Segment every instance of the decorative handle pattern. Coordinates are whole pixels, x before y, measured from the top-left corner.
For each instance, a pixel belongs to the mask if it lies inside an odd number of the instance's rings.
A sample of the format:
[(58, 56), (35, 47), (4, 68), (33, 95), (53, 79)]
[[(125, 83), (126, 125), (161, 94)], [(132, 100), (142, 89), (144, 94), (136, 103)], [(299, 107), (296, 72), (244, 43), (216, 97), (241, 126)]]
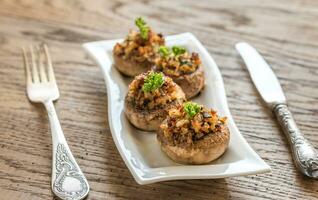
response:
[(55, 168), (56, 178), (54, 183), (52, 187), (55, 194), (62, 199), (69, 200), (77, 200), (81, 199), (85, 197), (89, 191), (89, 187), (86, 179), (79, 168), (75, 163), (75, 159), (70, 156), (68, 151), (62, 143), (57, 145), (56, 151)]
[(53, 147), (53, 151), (52, 182), (52, 189), (53, 193), (61, 199), (66, 200), (78, 200), (82, 199), (86, 197), (89, 191), (89, 186), (87, 181), (84, 175), (80, 169), (68, 146), (61, 127), (54, 107), (53, 102), (49, 101), (44, 104), (47, 110), (49, 118), (51, 129)]
[(315, 149), (303, 135), (298, 128), (286, 104), (278, 104), (274, 106), (274, 112), (276, 115), (280, 124), (282, 127), (285, 134), (289, 141), (292, 151), (294, 162), (297, 168), (304, 174), (312, 178), (318, 178), (318, 153)]

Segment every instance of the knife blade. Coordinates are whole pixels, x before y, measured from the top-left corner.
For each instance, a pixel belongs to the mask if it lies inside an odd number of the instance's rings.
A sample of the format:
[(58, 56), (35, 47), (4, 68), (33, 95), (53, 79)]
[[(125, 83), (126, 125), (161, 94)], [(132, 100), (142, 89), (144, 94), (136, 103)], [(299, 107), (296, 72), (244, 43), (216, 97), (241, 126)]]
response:
[(251, 76), (252, 80), (264, 101), (270, 106), (272, 106), (277, 103), (286, 103), (286, 99), (279, 82), (276, 76), (272, 70), (266, 62), (262, 57), (253, 47), (246, 43), (243, 42), (236, 44), (236, 48), (242, 57), (244, 61)]
[(291, 147), (293, 159), (296, 166), (303, 174), (309, 177), (314, 178), (318, 178), (318, 153), (314, 147), (310, 143), (299, 130), (293, 117), (286, 104), (286, 99), (282, 89), (278, 80), (276, 76), (270, 67), (259, 53), (249, 44), (244, 42), (240, 42), (235, 45), (236, 49), (242, 57), (250, 74), (252, 81), (263, 99), (267, 104), (271, 108), (275, 114), (288, 140)]

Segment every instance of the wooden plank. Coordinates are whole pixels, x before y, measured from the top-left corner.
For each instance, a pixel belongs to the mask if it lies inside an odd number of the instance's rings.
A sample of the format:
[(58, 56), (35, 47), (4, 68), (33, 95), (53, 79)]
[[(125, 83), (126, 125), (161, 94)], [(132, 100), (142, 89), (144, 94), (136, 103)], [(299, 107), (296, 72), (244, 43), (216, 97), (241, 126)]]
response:
[[(249, 76), (242, 61), (234, 49), (234, 43), (243, 40), (249, 42), (259, 50), (272, 66), (280, 80), (295, 118), (303, 133), (318, 148), (318, 110), (317, 106), (318, 96), (318, 26), (315, 22), (318, 18), (318, 5), (317, 1), (287, 0), (278, 1), (270, 0), (259, 2), (248, 0), (237, 1), (203, 0), (199, 2), (194, 0), (178, 1), (131, 1), (125, 0), (103, 1), (70, 1), (0, 0), (0, 156), (0, 189), (1, 199), (53, 199), (50, 189), (51, 165), (51, 145), (49, 129), (46, 114), (42, 106), (31, 104), (25, 96), (24, 76), (20, 46), (45, 42), (49, 44), (54, 63), (56, 75), (61, 94), (56, 106), (68, 142), (79, 164), (89, 180), (91, 191), (88, 199), (273, 199), (318, 199), (318, 183), (301, 175), (295, 170), (287, 143), (273, 116), (262, 102), (250, 80)], [(230, 108), (237, 125), (249, 143), (272, 168), (272, 172), (267, 174), (214, 180), (197, 180), (173, 181), (141, 186), (136, 183), (120, 157), (110, 134), (107, 115), (107, 97), (103, 78), (98, 67), (82, 50), (81, 43), (96, 40), (124, 37), (128, 29), (133, 27), (133, 19), (137, 16), (145, 16), (152, 26), (166, 35), (184, 32), (192, 32), (199, 38), (215, 59), (223, 75)]]

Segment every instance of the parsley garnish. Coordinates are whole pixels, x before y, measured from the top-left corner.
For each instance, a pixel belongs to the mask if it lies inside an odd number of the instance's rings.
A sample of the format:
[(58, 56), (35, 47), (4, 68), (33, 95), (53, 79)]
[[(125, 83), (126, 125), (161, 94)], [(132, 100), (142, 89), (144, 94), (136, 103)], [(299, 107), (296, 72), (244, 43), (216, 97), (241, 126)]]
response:
[(201, 106), (196, 103), (192, 102), (187, 102), (183, 104), (183, 105), (184, 110), (191, 119), (193, 117), (200, 111), (201, 107)]
[(143, 91), (146, 92), (151, 92), (159, 88), (163, 85), (164, 81), (164, 75), (162, 73), (158, 72), (150, 72), (146, 78), (145, 78), (143, 87), (142, 88)]
[(167, 57), (171, 55), (173, 56), (177, 56), (185, 53), (186, 51), (187, 50), (183, 47), (179, 46), (172, 46), (171, 50), (169, 47), (165, 46), (160, 46), (159, 48), (159, 52), (162, 56)]
[(159, 52), (162, 56), (166, 57), (170, 55), (171, 53), (171, 49), (170, 51), (169, 47), (165, 46), (160, 46), (159, 48)]
[(187, 51), (186, 50), (184, 47), (178, 46), (173, 46), (172, 49), (172, 53), (173, 51), (174, 55), (178, 56), (177, 55), (183, 54)]
[(143, 18), (139, 17), (137, 19), (136, 17), (135, 23), (138, 28), (139, 28), (141, 38), (145, 40), (149, 39), (148, 38), (149, 27), (147, 25)]

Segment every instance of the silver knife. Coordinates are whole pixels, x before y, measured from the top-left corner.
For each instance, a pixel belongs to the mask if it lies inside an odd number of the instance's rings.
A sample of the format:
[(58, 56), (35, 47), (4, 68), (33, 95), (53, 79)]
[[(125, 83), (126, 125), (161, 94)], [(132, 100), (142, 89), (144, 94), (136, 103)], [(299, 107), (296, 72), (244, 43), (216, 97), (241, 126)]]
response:
[(313, 147), (300, 131), (297, 126), (293, 118), (291, 113), (288, 108), (286, 103), (286, 99), (279, 82), (277, 78), (274, 73), (270, 67), (262, 57), (253, 47), (246, 43), (242, 42), (241, 43), (237, 43), (235, 47), (242, 57), (246, 65), (252, 79), (252, 80), (261, 96), (267, 104), (274, 112), (290, 144), (295, 165), (301, 172), (309, 177), (314, 178), (318, 178), (318, 154), (317, 150)]

